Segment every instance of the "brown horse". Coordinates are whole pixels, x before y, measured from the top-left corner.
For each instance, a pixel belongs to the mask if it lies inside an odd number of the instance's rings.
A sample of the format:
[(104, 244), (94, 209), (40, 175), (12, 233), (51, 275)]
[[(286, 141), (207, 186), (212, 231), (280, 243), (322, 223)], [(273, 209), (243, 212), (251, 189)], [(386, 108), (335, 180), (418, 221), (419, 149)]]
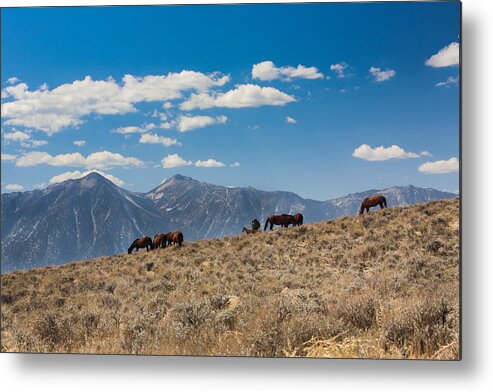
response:
[(370, 208), (379, 205), (381, 209), (386, 208), (387, 208), (387, 203), (386, 198), (382, 195), (376, 195), (374, 196), (368, 197), (364, 199), (361, 205), (359, 213), (360, 215), (363, 214), (365, 209), (368, 214)]
[(167, 244), (167, 234), (163, 233), (159, 234), (156, 234), (153, 241), (153, 245), (154, 249), (165, 248)]
[(258, 232), (258, 229), (248, 229), (247, 227), (243, 227), (242, 232), (244, 232), (248, 235), (250, 234), (254, 234)]
[(178, 246), (181, 246), (184, 240), (183, 233), (180, 231), (174, 231), (176, 232), (171, 232), (166, 234), (167, 242), (168, 245), (174, 244), (178, 244)]
[(283, 214), (279, 215), (272, 215), (268, 217), (264, 226), (264, 231), (268, 230), (267, 229), (267, 227), (270, 223), (270, 230), (272, 230), (274, 225), (280, 225), (283, 227), (288, 227), (290, 223), (291, 224), (295, 225), (295, 220), (294, 216), (286, 214)]
[(298, 213), (294, 215), (295, 223), (292, 225), (297, 226), (301, 226), (303, 223), (304, 216), (300, 213)]
[(134, 248), (138, 251), (138, 249), (142, 248), (146, 248), (147, 251), (152, 250), (154, 249), (152, 239), (146, 236), (139, 239), (136, 239), (131, 245), (128, 249), (128, 254), (131, 254)]
[(252, 230), (258, 231), (259, 229), (260, 231), (261, 226), (260, 222), (256, 219), (255, 219), (253, 220), (252, 221)]

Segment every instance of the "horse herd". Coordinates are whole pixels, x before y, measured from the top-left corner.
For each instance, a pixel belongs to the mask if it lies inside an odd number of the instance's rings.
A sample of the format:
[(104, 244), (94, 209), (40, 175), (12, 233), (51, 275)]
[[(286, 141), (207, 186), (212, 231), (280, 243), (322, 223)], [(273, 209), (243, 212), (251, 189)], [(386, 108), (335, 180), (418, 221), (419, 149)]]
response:
[[(143, 237), (135, 240), (128, 249), (128, 254), (131, 254), (134, 249), (146, 248), (147, 251), (166, 247), (173, 244), (180, 246), (182, 245), (184, 239), (182, 231), (176, 231), (174, 232), (156, 234), (153, 241), (150, 237)], [(266, 231), (270, 224), (270, 230), (273, 230), (274, 225), (278, 225), (287, 228), (290, 224), (294, 227), (303, 225), (303, 217), (302, 213), (298, 213), (294, 215), (284, 214), (268, 216), (264, 226), (264, 231)], [(380, 209), (387, 208), (387, 199), (382, 195), (369, 196), (362, 201), (359, 211), (359, 215), (363, 214), (365, 210), (368, 214), (370, 207), (380, 206)], [(261, 226), (259, 220), (255, 219), (252, 222), (252, 228), (243, 227), (242, 232), (249, 234), (254, 234), (260, 231)]]
[(161, 248), (165, 248), (169, 245), (176, 244), (181, 247), (184, 239), (182, 231), (174, 231), (176, 232), (163, 233), (155, 235), (154, 240), (147, 236), (134, 240), (128, 249), (128, 254), (131, 254), (134, 249), (139, 250), (137, 249), (146, 248), (147, 251)]

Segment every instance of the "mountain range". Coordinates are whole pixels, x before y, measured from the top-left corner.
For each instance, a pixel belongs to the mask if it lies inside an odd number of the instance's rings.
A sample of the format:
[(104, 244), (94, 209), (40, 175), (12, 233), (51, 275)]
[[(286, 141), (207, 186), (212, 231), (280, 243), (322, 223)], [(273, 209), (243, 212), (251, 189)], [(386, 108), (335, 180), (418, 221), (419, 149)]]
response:
[(80, 179), (70, 180), (38, 190), (1, 194), (1, 246), (2, 272), (54, 264), (62, 264), (70, 261), (124, 252), (134, 239), (146, 235), (153, 237), (156, 233), (180, 230), (184, 233), (185, 240), (191, 240), (240, 234), (243, 225), (249, 227), (252, 219), (257, 218), (263, 223), (269, 214), (302, 212), (306, 222), (314, 222), (357, 213), (361, 200), (370, 195), (377, 193), (384, 194), (390, 207), (457, 197), (453, 194), (430, 188), (421, 188), (413, 186), (398, 186), (380, 190), (371, 190), (325, 201), (305, 199), (293, 193), (280, 191), (270, 192), (248, 187), (231, 188), (202, 182), (180, 175), (174, 176), (148, 193), (130, 192), (119, 187), (97, 173), (91, 173)]

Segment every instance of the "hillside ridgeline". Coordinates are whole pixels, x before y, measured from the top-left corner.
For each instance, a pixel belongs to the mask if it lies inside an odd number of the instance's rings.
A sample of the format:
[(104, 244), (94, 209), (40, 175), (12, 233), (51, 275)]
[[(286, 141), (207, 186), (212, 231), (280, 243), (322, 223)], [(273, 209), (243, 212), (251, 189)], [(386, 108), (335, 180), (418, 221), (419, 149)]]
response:
[(453, 199), (373, 211), (366, 215), (348, 217), (269, 232), (184, 243), (183, 247), (174, 247), (129, 255), (122, 254), (59, 266), (12, 272), (2, 275), (2, 351), (161, 354), (260, 356), (292, 356), (366, 358), (414, 358), (459, 359), (459, 200)]

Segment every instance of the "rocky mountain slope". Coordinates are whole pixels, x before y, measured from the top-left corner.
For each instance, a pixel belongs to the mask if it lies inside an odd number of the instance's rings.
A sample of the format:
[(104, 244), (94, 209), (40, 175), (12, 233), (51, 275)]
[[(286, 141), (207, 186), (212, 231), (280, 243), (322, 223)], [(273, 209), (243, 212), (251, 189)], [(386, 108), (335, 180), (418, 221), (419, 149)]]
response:
[(1, 242), (2, 272), (14, 269), (61, 263), (79, 259), (119, 253), (126, 249), (133, 240), (145, 233), (154, 233), (169, 227), (166, 219), (150, 200), (137, 194), (121, 189), (108, 180), (96, 173), (92, 173), (81, 179), (68, 181), (50, 186), (45, 189), (19, 193), (2, 194), (1, 227)]

